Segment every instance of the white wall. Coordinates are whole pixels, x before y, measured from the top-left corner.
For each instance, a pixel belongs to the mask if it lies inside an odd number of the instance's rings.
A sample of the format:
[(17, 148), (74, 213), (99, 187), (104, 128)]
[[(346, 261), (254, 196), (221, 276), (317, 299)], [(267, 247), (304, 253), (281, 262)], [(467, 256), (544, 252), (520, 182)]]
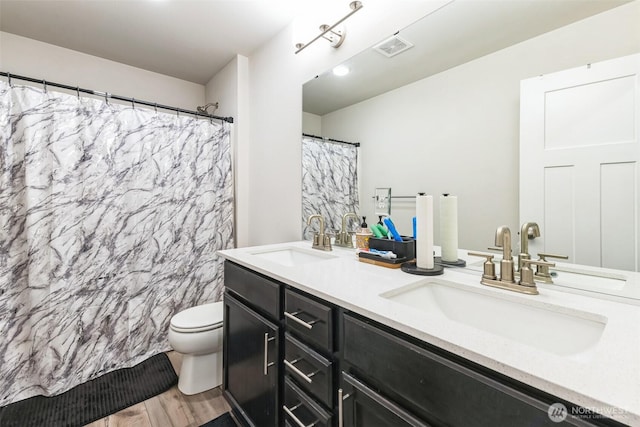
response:
[(0, 31), (0, 70), (11, 73), (94, 90), (190, 110), (195, 110), (197, 106), (204, 103), (204, 86), (79, 52)]
[(302, 84), (314, 76), (330, 68), (419, 19), (446, 2), (442, 1), (419, 2), (408, 0), (390, 2), (381, 0), (368, 0), (362, 9), (346, 21), (348, 32), (345, 42), (339, 49), (332, 49), (324, 40), (320, 40), (296, 55), (292, 40), (292, 25), (280, 33), (250, 56), (250, 84), (251, 110), (249, 160), (250, 168), (249, 197), (250, 209), (247, 227), (250, 233), (248, 244), (253, 245), (299, 240), (301, 236), (301, 142)]
[(318, 115), (310, 113), (303, 112), (302, 125), (303, 133), (318, 136), (322, 136), (322, 117)]
[(219, 103), (219, 108), (214, 111), (213, 107), (209, 107), (208, 111), (216, 116), (235, 117), (238, 107), (238, 78), (239, 56), (237, 56), (215, 75), (210, 80), (205, 87), (205, 103)]
[[(492, 245), (496, 227), (505, 224), (513, 230), (519, 230), (518, 164), (519, 160), (519, 92), (522, 79), (633, 53), (640, 51), (640, 2), (634, 2), (535, 38), (361, 103), (322, 117), (322, 136), (361, 142), (360, 200), (363, 213), (373, 217), (372, 195), (375, 187), (390, 187), (395, 195), (414, 195), (420, 190), (434, 195), (436, 212), (439, 194), (446, 192), (459, 196), (459, 245), (467, 249), (483, 250)], [(395, 200), (392, 205), (392, 216), (403, 233), (411, 234), (411, 217), (415, 215), (415, 202)], [(435, 244), (439, 243), (439, 220), (435, 214)], [(365, 127), (353, 127), (358, 123), (367, 123)]]
[(249, 61), (247, 57), (238, 54), (234, 59), (211, 79), (206, 86), (205, 102), (219, 102), (219, 109), (215, 111), (216, 116), (234, 117), (232, 140), (234, 163), (235, 213), (235, 231), (236, 245), (241, 247), (249, 244), (249, 232), (248, 225), (250, 208), (249, 201), (249, 177), (250, 173), (249, 154), (249, 111), (250, 105), (248, 89), (249, 85)]

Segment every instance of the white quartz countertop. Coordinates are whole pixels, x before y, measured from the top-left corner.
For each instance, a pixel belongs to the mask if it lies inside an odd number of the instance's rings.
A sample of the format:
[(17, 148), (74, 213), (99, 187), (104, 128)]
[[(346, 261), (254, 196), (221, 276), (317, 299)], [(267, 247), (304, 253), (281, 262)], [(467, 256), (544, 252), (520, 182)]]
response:
[[(425, 276), (407, 274), (402, 271), (359, 262), (353, 249), (335, 247), (331, 252), (313, 251), (327, 256), (326, 260), (296, 265), (284, 265), (255, 254), (289, 248), (311, 249), (311, 242), (303, 241), (219, 251), (220, 255), (227, 259), (381, 323), (546, 392), (631, 426), (640, 426), (640, 306), (581, 294), (556, 290), (550, 285), (538, 287), (540, 294), (534, 296), (493, 288), (480, 284), (481, 273), (475, 274), (467, 269), (445, 268), (444, 274), (436, 277), (440, 280), (462, 284), (470, 289), (531, 305), (546, 304), (550, 306), (590, 313), (607, 321), (599, 341), (595, 345), (575, 354), (561, 355), (503, 337), (461, 322), (431, 315), (428, 310), (422, 310), (385, 298), (380, 294), (426, 280)], [(631, 273), (636, 280), (637, 273)]]

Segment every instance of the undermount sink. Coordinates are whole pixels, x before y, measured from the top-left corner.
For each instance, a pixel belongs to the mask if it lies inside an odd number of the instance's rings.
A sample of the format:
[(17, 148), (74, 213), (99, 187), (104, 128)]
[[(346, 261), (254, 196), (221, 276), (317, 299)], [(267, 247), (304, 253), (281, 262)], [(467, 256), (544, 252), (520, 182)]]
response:
[(464, 325), (555, 354), (565, 356), (580, 353), (597, 344), (606, 325), (607, 319), (600, 315), (552, 305), (535, 301), (535, 296), (527, 296), (530, 300), (525, 303), (513, 298), (451, 282), (435, 279), (429, 279), (381, 294), (385, 298)]
[(263, 259), (287, 266), (296, 266), (311, 263), (329, 260), (335, 258), (335, 256), (318, 250), (290, 247), (288, 248), (284, 248), (264, 251), (254, 252), (251, 254)]

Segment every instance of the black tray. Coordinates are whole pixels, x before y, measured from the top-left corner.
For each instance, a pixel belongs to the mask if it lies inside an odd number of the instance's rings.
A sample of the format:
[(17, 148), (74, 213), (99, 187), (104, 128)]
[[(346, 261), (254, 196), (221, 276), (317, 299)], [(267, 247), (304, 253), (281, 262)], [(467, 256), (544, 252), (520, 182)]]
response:
[(408, 261), (407, 257), (402, 257), (391, 259), (384, 258), (380, 256), (364, 252), (361, 252), (357, 255), (360, 257), (375, 260), (379, 262), (390, 264), (401, 264)]

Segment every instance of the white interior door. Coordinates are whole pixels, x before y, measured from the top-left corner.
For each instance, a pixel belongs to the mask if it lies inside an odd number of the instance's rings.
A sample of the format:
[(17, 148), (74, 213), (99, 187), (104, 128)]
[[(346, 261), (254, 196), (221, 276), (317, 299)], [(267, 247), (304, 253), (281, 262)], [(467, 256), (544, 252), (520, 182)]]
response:
[(569, 261), (580, 264), (637, 271), (640, 263), (638, 243), (640, 237), (638, 207), (640, 180), (638, 165), (640, 155), (638, 131), (640, 124), (639, 104), (640, 100), (640, 53), (595, 64), (521, 81), (520, 172), (520, 220), (538, 222), (542, 237), (530, 241), (529, 252), (534, 256), (539, 252), (555, 253), (569, 256)]

